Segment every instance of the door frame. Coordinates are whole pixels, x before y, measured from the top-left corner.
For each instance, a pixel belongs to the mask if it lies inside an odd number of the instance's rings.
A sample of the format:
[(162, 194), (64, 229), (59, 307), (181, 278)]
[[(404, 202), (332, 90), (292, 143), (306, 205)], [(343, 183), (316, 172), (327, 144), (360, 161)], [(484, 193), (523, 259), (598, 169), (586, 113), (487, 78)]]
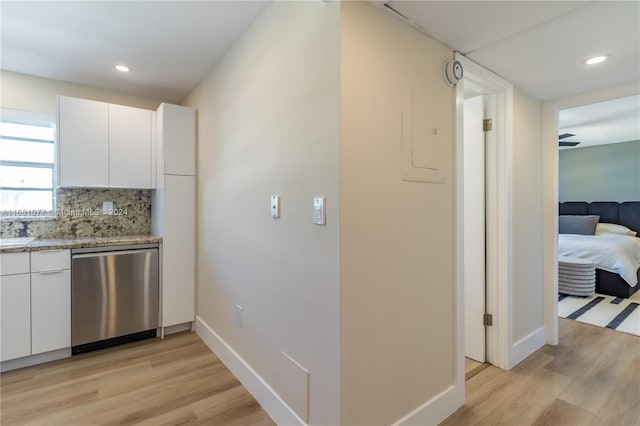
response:
[(557, 294), (558, 288), (557, 267), (558, 239), (559, 189), (558, 169), (559, 163), (559, 151), (557, 146), (558, 124), (558, 115), (560, 110), (618, 98), (640, 94), (640, 85), (635, 81), (573, 96), (543, 102), (543, 133), (542, 158), (543, 162), (542, 203), (542, 210), (543, 296), (543, 318), (546, 344), (558, 345), (558, 333)]
[[(494, 121), (494, 130), (496, 134), (496, 149), (492, 160), (496, 167), (486, 170), (488, 180), (496, 183), (492, 189), (487, 184), (486, 205), (492, 205), (495, 214), (487, 217), (487, 294), (486, 298), (487, 312), (493, 314), (493, 326), (487, 328), (487, 361), (503, 369), (509, 369), (509, 350), (512, 338), (511, 327), (512, 263), (512, 180), (513, 158), (512, 152), (513, 138), (513, 87), (511, 83), (456, 52), (455, 59), (461, 62), (464, 72), (463, 82), (472, 85), (475, 90), (484, 95), (497, 95), (497, 115)], [(456, 97), (456, 331), (456, 392), (464, 403), (465, 374), (464, 369), (464, 288), (463, 282), (465, 235), (464, 231), (463, 138), (463, 121), (464, 89), (463, 84), (458, 84), (455, 91)]]

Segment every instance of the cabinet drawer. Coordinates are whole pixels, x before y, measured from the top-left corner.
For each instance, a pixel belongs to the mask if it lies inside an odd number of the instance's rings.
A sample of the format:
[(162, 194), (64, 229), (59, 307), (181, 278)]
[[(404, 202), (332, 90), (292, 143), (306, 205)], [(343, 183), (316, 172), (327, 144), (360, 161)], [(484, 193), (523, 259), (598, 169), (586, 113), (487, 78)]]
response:
[(35, 251), (31, 252), (31, 272), (36, 272), (67, 269), (70, 269), (70, 250), (66, 249), (60, 249), (62, 250), (57, 250)]
[(17, 253), (4, 253), (0, 254), (0, 275), (12, 275), (16, 274), (29, 273), (30, 269), (29, 264), (29, 252), (19, 252)]

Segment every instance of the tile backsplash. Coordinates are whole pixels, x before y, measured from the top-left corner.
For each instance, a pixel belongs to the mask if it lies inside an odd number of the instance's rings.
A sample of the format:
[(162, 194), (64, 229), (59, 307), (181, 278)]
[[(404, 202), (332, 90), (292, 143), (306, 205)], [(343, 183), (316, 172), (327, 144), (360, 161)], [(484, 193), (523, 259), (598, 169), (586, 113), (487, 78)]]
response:
[[(0, 218), (0, 237), (78, 238), (123, 236), (132, 235), (147, 235), (151, 233), (151, 190), (88, 189), (57, 188), (57, 202), (55, 218)], [(113, 202), (113, 215), (102, 214), (103, 201)]]

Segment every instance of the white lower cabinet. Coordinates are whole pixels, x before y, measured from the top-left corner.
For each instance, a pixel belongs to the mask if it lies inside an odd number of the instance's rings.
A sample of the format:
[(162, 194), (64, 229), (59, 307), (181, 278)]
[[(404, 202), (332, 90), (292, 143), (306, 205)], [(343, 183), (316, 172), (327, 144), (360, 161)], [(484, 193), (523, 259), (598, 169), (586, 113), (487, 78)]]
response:
[(0, 278), (0, 305), (1, 311), (0, 362), (71, 347), (71, 297), (70, 250), (46, 250), (29, 253), (2, 253), (0, 257), (3, 274)]
[(69, 347), (71, 346), (71, 294), (70, 283), (71, 277), (69, 269), (31, 273), (31, 348), (32, 354), (36, 354)]
[(194, 321), (195, 317), (195, 190), (195, 176), (180, 176), (164, 175), (164, 190), (158, 191), (162, 193), (163, 229), (158, 230), (158, 234), (163, 236), (163, 252), (162, 325), (165, 327)]
[(31, 351), (33, 355), (64, 348), (71, 347), (71, 293), (70, 250), (45, 250), (31, 252)]
[(23, 357), (31, 354), (31, 332), (30, 287), (30, 273), (25, 274), (7, 275), (0, 277), (0, 307), (1, 311), (0, 318), (1, 323), (0, 352), (0, 361)]

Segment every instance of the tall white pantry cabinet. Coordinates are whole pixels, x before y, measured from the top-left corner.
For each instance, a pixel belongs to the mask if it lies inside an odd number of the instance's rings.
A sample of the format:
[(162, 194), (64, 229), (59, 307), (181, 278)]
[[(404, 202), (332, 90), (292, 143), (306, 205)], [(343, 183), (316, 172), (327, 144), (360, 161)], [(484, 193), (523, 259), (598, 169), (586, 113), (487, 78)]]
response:
[(152, 232), (163, 237), (162, 274), (162, 324), (163, 328), (195, 321), (195, 245), (196, 143), (196, 112), (192, 108), (162, 103), (157, 111), (157, 187), (152, 196)]

